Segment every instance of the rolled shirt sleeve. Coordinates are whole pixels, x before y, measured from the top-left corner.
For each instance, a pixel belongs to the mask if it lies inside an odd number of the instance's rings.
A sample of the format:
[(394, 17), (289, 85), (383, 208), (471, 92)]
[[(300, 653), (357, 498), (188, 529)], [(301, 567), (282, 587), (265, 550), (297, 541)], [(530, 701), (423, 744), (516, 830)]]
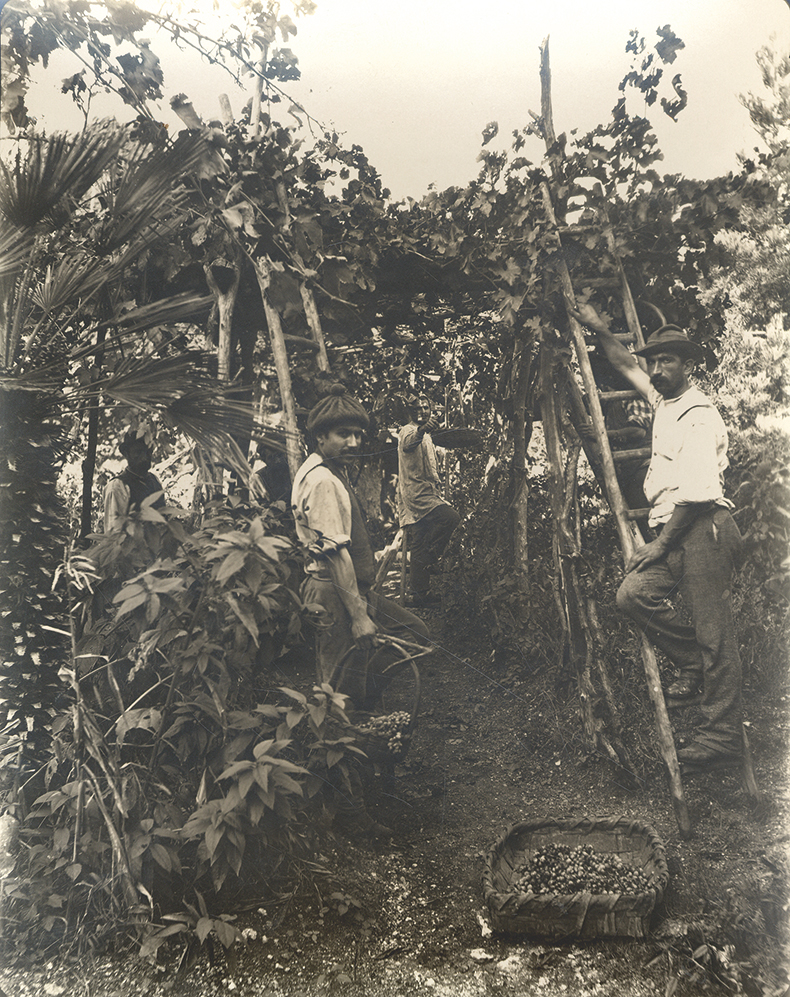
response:
[[(322, 462), (320, 456), (314, 454), (307, 459), (298, 472), (294, 480), (292, 495), (292, 506), (298, 538), (313, 558), (318, 562), (349, 546), (351, 542), (352, 520), (351, 504), (346, 490), (327, 467), (320, 466)], [(319, 570), (319, 564), (307, 565), (307, 571), (312, 574)]]
[(702, 408), (690, 413), (686, 417), (689, 421), (676, 457), (676, 475), (677, 485), (674, 492), (674, 501), (676, 505), (716, 502), (723, 500), (723, 494), (717, 454), (717, 434), (711, 420), (695, 413), (706, 413)]
[(308, 533), (314, 537), (308, 545), (318, 551), (324, 550), (324, 557), (334, 549), (339, 549), (350, 544), (351, 522), (350, 503), (342, 502), (346, 497), (334, 482), (317, 475), (302, 505), (301, 511), (304, 517), (304, 524)]

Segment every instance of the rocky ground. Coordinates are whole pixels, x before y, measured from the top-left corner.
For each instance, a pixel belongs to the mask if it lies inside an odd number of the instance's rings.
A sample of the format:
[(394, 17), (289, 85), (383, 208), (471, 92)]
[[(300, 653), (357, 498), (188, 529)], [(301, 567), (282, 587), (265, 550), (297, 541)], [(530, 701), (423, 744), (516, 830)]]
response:
[[(417, 734), (392, 786), (379, 793), (374, 816), (394, 832), (381, 842), (335, 836), (315, 859), (315, 871), (277, 903), (252, 900), (231, 910), (246, 939), (228, 961), (221, 950), (199, 949), (191, 960), (161, 949), (157, 966), (112, 954), (0, 972), (0, 983), (7, 997), (203, 997), (224, 994), (252, 997), (310, 997), (326, 993), (362, 997), (524, 995), (589, 997), (600, 995), (744, 994), (771, 997), (790, 994), (786, 942), (788, 914), (788, 698), (747, 691), (751, 736), (763, 800), (755, 804), (745, 793), (736, 770), (686, 779), (685, 790), (695, 833), (690, 841), (680, 838), (647, 718), (639, 713), (638, 697), (623, 702), (629, 736), (644, 762), (642, 784), (627, 787), (608, 764), (585, 754), (572, 693), (561, 695), (545, 675), (526, 676), (497, 662), (466, 624), (435, 611), (428, 616), (443, 654), (422, 668), (422, 706)], [(665, 842), (671, 879), (648, 938), (557, 943), (493, 933), (481, 890), (481, 875), (489, 849), (510, 824), (538, 817), (624, 816), (652, 825)], [(693, 706), (673, 717), (679, 739), (692, 728)], [(310, 681), (295, 665), (294, 684)]]

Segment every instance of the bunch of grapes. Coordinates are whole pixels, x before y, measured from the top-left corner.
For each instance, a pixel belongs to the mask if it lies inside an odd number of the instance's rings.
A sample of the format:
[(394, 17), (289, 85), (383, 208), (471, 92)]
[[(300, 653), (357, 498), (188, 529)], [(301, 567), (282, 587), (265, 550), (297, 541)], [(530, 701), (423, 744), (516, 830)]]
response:
[(411, 722), (411, 715), (405, 711), (400, 711), (390, 714), (372, 717), (364, 723), (358, 725), (358, 730), (363, 734), (387, 739), (387, 749), (394, 755), (399, 755), (405, 748), (408, 741)]
[(649, 880), (644, 871), (625, 862), (615, 853), (598, 853), (590, 844), (573, 847), (566, 844), (549, 844), (536, 851), (531, 859), (516, 869), (513, 887), (515, 891), (524, 893), (568, 895), (583, 892), (595, 894), (637, 894), (649, 890)]

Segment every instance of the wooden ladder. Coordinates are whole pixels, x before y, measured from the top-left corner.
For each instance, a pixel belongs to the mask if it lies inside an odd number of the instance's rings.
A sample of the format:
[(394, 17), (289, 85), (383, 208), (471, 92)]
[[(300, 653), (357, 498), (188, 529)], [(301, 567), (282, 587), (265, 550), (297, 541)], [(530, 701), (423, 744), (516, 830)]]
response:
[[(583, 328), (569, 311), (569, 319), (573, 342), (587, 398), (588, 409), (600, 455), (605, 496), (614, 514), (624, 563), (628, 562), (632, 555), (644, 542), (635, 522), (641, 511), (627, 508), (620, 488), (601, 404), (602, 398), (591, 367)], [(692, 829), (684, 794), (674, 740), (665, 702), (655, 651), (646, 637), (641, 635), (641, 656), (646, 675), (648, 691), (653, 705), (660, 750), (668, 771), (671, 798), (681, 837), (691, 837)], [(614, 235), (607, 218), (603, 228), (609, 249), (616, 262), (622, 290), (624, 312), (628, 326), (630, 339), (640, 347), (645, 344), (635, 305), (625, 273), (616, 251)], [(558, 243), (562, 247), (562, 240), (551, 200), (548, 184), (543, 182), (541, 189), (545, 213), (555, 232)], [(575, 305), (575, 295), (569, 272), (563, 258), (558, 266), (565, 297)], [(603, 400), (636, 397), (637, 391), (605, 392)], [(620, 451), (621, 455), (635, 456), (634, 451)]]
[[(616, 463), (632, 459), (649, 457), (653, 450), (649, 447), (612, 451), (610, 441), (622, 433), (606, 428), (601, 402), (633, 399), (641, 396), (636, 390), (600, 391), (591, 368), (583, 327), (569, 314), (572, 337), (582, 379), (586, 391), (588, 407), (601, 460), (604, 493), (615, 517), (624, 563), (628, 562), (634, 551), (645, 543), (636, 525), (638, 520), (647, 518), (650, 509), (631, 509), (627, 505), (621, 491), (616, 471)], [(641, 639), (641, 653), (649, 693), (654, 709), (660, 749), (668, 771), (671, 796), (679, 831), (684, 838), (690, 837), (692, 832), (671, 725), (669, 720), (654, 648), (643, 633)], [(616, 246), (613, 230), (604, 209), (602, 226), (609, 250), (616, 264), (622, 295), (623, 308), (629, 332), (616, 337), (641, 349), (645, 342), (632, 294)], [(741, 777), (744, 789), (756, 801), (760, 796), (754, 773), (752, 757), (746, 730), (742, 725), (743, 751)], [(554, 227), (558, 242), (563, 245), (553, 210), (548, 185), (544, 183), (542, 192), (546, 213)], [(569, 301), (576, 301), (567, 266), (562, 263), (559, 268), (564, 291)]]
[(408, 574), (408, 555), (409, 541), (408, 530), (404, 528), (399, 528), (392, 542), (385, 548), (377, 570), (375, 579), (372, 587), (374, 591), (381, 591), (393, 566), (399, 553), (401, 558), (399, 578), (399, 601), (401, 605), (406, 606), (406, 594)]

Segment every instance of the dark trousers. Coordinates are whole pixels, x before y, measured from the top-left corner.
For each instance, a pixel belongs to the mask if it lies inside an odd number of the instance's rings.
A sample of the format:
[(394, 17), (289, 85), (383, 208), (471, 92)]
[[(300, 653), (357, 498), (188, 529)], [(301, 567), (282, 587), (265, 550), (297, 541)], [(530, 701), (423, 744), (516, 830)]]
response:
[(433, 509), (418, 521), (408, 526), (410, 546), (410, 579), (411, 587), (415, 594), (422, 595), (426, 594), (430, 586), (430, 570), (438, 561), (446, 547), (453, 532), (460, 522), (460, 516), (450, 505), (444, 504)]
[[(618, 607), (633, 618), (654, 645), (664, 653), (683, 675), (693, 675), (703, 680), (703, 697), (701, 707), (703, 722), (696, 738), (699, 742), (721, 750), (740, 748), (741, 741), (742, 707), (741, 695), (742, 675), (731, 601), (732, 577), (741, 557), (742, 539), (729, 510), (716, 508), (699, 516), (690, 527), (679, 545), (662, 560), (642, 570), (628, 573), (617, 594)], [(693, 623), (685, 624), (669, 600), (680, 593)]]
[[(331, 683), (336, 691), (348, 695), (358, 709), (371, 709), (377, 697), (376, 675), (369, 674), (367, 663), (369, 655), (361, 650), (346, 656), (355, 643), (351, 630), (351, 620), (333, 581), (308, 577), (302, 585), (302, 598), (304, 602), (320, 605), (323, 611), (316, 635), (316, 665), (318, 683)], [(418, 643), (428, 643), (429, 632), (424, 622), (407, 609), (375, 592), (367, 592), (368, 614), (380, 632)], [(378, 672), (395, 658), (380, 652), (375, 659)]]

